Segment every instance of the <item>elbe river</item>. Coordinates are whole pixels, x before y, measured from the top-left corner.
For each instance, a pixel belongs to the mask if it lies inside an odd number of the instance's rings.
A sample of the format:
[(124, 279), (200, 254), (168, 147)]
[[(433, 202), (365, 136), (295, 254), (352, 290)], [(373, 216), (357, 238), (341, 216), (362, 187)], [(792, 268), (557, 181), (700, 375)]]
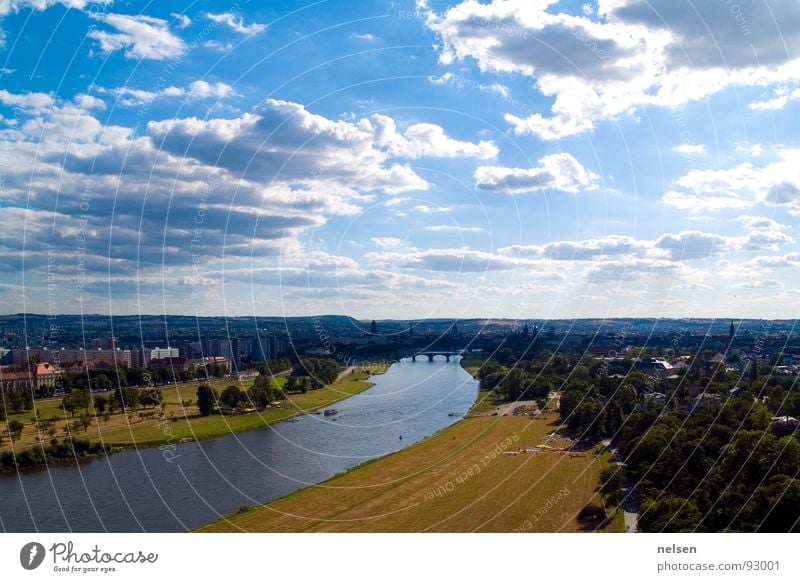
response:
[(128, 450), (105, 457), (24, 472), (0, 474), (0, 532), (178, 532), (201, 526), (242, 507), (261, 504), (322, 481), (366, 461), (402, 449), (461, 419), (477, 397), (478, 385), (454, 358), (450, 363), (406, 360), (394, 364), (385, 374), (373, 377), (374, 387), (333, 405), (339, 414), (332, 416), (309, 414), (260, 429), (202, 441), (181, 444), (169, 455), (175, 458), (169, 463), (158, 448)]

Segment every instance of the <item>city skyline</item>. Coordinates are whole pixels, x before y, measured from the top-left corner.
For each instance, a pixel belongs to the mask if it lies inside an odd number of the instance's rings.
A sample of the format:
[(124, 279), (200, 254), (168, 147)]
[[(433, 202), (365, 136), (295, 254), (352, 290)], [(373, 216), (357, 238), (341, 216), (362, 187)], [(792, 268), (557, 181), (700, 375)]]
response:
[(721, 2), (690, 8), (674, 0), (387, 2), (259, 5), (202, 1), (179, 13), (167, 6), (108, 0), (11, 1), (0, 5), (0, 202), (6, 225), (0, 241), (0, 292), (6, 312), (260, 316), (343, 314), (363, 320), (458, 318), (559, 319), (635, 317), (793, 319), (800, 306), (796, 223), (800, 210), (799, 144), (800, 58), (791, 52), (800, 38), (800, 4), (776, 1), (767, 9)]

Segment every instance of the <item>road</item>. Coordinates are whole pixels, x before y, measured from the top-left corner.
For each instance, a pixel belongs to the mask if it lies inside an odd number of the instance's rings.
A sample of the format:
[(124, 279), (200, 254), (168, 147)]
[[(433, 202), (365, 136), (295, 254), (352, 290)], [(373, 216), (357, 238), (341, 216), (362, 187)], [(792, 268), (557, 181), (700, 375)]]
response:
[(625, 530), (626, 533), (638, 533), (638, 508), (635, 499), (635, 493), (628, 487), (624, 487), (622, 491), (624, 495), (623, 503)]

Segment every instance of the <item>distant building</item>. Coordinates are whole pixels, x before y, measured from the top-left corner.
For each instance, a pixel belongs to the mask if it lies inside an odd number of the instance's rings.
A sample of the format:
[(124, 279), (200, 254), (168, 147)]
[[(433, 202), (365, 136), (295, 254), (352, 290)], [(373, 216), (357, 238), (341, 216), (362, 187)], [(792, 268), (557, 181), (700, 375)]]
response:
[(26, 364), (30, 362), (49, 363), (63, 365), (70, 365), (78, 363), (87, 367), (91, 367), (96, 364), (103, 363), (128, 367), (132, 365), (131, 350), (64, 350), (20, 349), (12, 350), (14, 364), (19, 365)]
[(147, 362), (148, 364), (154, 360), (160, 360), (179, 357), (179, 352), (178, 348), (172, 348), (168, 347), (166, 348), (157, 348), (149, 350), (146, 350), (147, 358)]
[(98, 338), (90, 340), (90, 348), (94, 350), (116, 350), (118, 346), (118, 338), (114, 337), (107, 337), (105, 338)]
[(286, 351), (288, 345), (285, 339), (274, 336), (261, 336), (252, 340), (251, 345), (251, 358), (256, 361), (263, 361), (277, 359), (278, 355)]
[(653, 406), (659, 405), (663, 406), (666, 405), (667, 399), (666, 394), (655, 392), (648, 393), (645, 393), (641, 395), (637, 404), (636, 409), (643, 412)]
[(690, 412), (704, 409), (713, 406), (719, 406), (722, 404), (722, 400), (721, 396), (715, 394), (701, 393), (690, 400)]
[(30, 390), (39, 390), (47, 388), (52, 389), (56, 388), (59, 376), (65, 371), (58, 366), (50, 363), (38, 363), (40, 364), (0, 366), (0, 389), (22, 388)]
[(155, 370), (165, 369), (174, 371), (176, 372), (187, 371), (193, 368), (191, 360), (181, 357), (169, 357), (161, 359), (154, 359), (149, 362), (149, 367)]
[(674, 373), (673, 365), (661, 358), (650, 358), (646, 359), (637, 359), (634, 363), (634, 368), (648, 375), (663, 377), (671, 375)]

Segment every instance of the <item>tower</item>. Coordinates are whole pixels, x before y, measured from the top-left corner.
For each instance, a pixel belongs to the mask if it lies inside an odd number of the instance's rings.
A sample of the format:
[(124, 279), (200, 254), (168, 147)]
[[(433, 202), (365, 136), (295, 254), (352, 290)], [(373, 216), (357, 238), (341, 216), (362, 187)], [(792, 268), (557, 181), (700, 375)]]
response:
[(377, 325), (375, 320), (372, 320), (371, 325), (371, 334), (376, 335), (377, 333)]
[(732, 341), (735, 335), (735, 327), (733, 322), (732, 320), (730, 325), (729, 332), (729, 339)]

